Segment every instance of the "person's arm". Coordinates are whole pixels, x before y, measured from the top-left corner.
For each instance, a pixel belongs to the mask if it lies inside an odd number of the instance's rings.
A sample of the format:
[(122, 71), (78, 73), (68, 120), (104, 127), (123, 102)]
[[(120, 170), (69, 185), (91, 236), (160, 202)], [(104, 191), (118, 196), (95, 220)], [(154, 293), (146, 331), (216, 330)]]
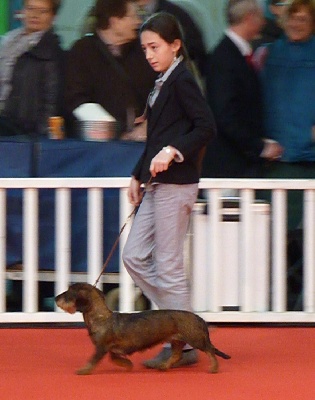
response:
[(91, 76), (90, 72), (91, 68), (91, 61), (86, 53), (86, 47), (81, 41), (77, 41), (67, 55), (65, 85), (65, 107), (68, 114), (72, 113), (74, 109), (75, 109), (82, 104), (90, 102), (91, 97), (90, 93), (91, 89)]
[(44, 71), (43, 90), (42, 114), (40, 118), (39, 125), (39, 131), (44, 132), (48, 134), (48, 123), (49, 117), (55, 116), (59, 116), (62, 110), (60, 105), (61, 101), (61, 93), (63, 86), (63, 77), (62, 66), (61, 61), (59, 56), (53, 60), (45, 61)]
[(40, 89), (41, 97), (39, 100), (41, 109), (37, 129), (40, 132), (48, 134), (49, 132), (49, 128), (48, 123), (49, 117), (56, 116), (61, 116), (63, 111), (63, 100), (64, 78), (64, 52), (60, 46), (58, 37), (54, 34), (52, 30), (48, 30), (43, 36), (38, 45), (46, 50), (47, 55), (50, 55), (46, 59), (38, 60), (37, 63), (42, 66), (40, 76), (35, 78), (40, 80), (41, 85)]

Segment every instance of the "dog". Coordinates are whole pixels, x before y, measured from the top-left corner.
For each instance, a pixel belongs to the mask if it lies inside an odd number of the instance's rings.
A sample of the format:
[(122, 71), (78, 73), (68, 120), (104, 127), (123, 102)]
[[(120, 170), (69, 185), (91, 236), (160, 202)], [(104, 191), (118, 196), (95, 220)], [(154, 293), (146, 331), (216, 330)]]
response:
[(167, 370), (181, 358), (183, 346), (186, 342), (193, 347), (204, 352), (209, 356), (211, 364), (210, 372), (215, 374), (218, 370), (218, 363), (216, 355), (226, 359), (231, 357), (212, 346), (210, 339), (207, 324), (203, 319), (191, 312), (172, 310), (152, 310), (136, 313), (123, 313), (113, 312), (106, 306), (104, 293), (92, 285), (85, 283), (75, 283), (66, 291), (55, 297), (56, 305), (71, 315), (77, 311), (82, 312), (85, 323), (92, 341), (95, 346), (95, 353), (83, 368), (75, 372), (80, 375), (90, 374), (107, 352), (114, 363), (129, 370), (134, 366), (126, 356), (138, 351), (142, 351), (163, 342), (170, 342), (172, 351), (169, 359), (158, 366), (159, 370)]

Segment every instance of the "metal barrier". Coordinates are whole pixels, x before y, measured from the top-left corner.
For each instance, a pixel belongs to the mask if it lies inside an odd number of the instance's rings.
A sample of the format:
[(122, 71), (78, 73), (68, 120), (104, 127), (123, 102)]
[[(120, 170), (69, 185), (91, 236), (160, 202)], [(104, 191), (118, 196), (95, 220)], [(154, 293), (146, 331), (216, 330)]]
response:
[[(192, 252), (189, 257), (190, 271), (192, 278), (192, 301), (196, 312), (209, 322), (249, 322), (315, 323), (315, 182), (311, 180), (221, 180), (201, 179), (200, 186), (208, 195), (208, 212), (205, 225), (207, 241), (201, 248), (207, 249), (206, 255), (200, 255), (200, 245), (197, 240), (196, 221), (192, 228), (191, 244)], [(65, 291), (70, 283), (79, 280), (94, 283), (102, 267), (102, 202), (103, 190), (109, 188), (120, 188), (120, 222), (122, 226), (132, 209), (128, 202), (126, 193), (130, 178), (19, 178), (0, 180), (0, 323), (22, 323), (81, 322), (83, 317), (79, 314), (70, 315), (58, 310), (47, 312), (38, 312), (38, 280), (55, 281), (55, 294)], [(303, 245), (303, 311), (288, 312), (286, 308), (287, 284), (286, 229), (286, 194), (288, 190), (304, 190)], [(228, 270), (226, 265), (223, 274), (220, 267), (222, 243), (222, 202), (221, 189), (238, 189), (240, 202), (238, 230), (240, 239), (237, 251), (239, 282), (239, 302), (237, 311), (226, 310), (223, 305), (222, 282), (227, 278)], [(69, 251), (70, 247), (70, 229), (71, 207), (70, 190), (77, 188), (88, 189), (88, 262), (86, 274), (71, 274)], [(55, 222), (56, 226), (55, 271), (48, 273), (38, 270), (38, 191), (45, 188), (55, 189), (56, 203)], [(6, 271), (6, 189), (23, 189), (23, 270), (19, 272)], [(258, 253), (268, 260), (262, 275), (256, 273), (257, 254), (254, 254), (257, 226), (255, 219), (255, 190), (272, 190), (271, 217), (268, 221), (270, 225), (270, 234), (264, 254)], [(119, 309), (123, 312), (134, 312), (135, 289), (132, 281), (120, 261), (120, 272), (114, 281), (112, 277), (104, 275), (102, 282), (116, 281), (119, 285)], [(8, 279), (21, 279), (23, 284), (23, 299), (22, 312), (6, 312), (6, 283)], [(121, 252), (130, 228), (128, 225), (121, 237), (120, 248)], [(257, 292), (263, 287), (263, 301), (257, 305)], [(203, 259), (203, 273), (199, 269), (198, 260)], [(204, 304), (198, 310), (198, 302)]]

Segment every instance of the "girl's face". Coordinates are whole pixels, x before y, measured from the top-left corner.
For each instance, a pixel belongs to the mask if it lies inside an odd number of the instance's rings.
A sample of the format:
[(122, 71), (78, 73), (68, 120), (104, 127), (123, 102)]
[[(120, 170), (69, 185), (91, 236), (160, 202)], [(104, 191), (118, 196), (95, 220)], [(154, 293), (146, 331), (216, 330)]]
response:
[(159, 72), (165, 73), (172, 64), (181, 46), (181, 42), (180, 39), (175, 39), (175, 41), (171, 44), (162, 39), (161, 36), (154, 32), (150, 31), (145, 31), (141, 33), (141, 44), (147, 59), (154, 71)]

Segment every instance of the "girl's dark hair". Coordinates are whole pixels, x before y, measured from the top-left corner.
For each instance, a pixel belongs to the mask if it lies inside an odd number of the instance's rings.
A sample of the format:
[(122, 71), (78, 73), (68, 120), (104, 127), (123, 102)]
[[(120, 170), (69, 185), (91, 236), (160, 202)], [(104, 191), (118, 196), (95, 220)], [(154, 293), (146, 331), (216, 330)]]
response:
[(177, 39), (181, 40), (182, 45), (178, 52), (177, 56), (182, 54), (184, 58), (187, 59), (187, 52), (184, 43), (184, 38), (183, 31), (177, 19), (173, 15), (166, 12), (158, 12), (149, 17), (142, 25), (140, 28), (140, 34), (145, 31), (149, 31), (153, 32), (157, 34), (165, 41), (170, 44), (174, 42)]

